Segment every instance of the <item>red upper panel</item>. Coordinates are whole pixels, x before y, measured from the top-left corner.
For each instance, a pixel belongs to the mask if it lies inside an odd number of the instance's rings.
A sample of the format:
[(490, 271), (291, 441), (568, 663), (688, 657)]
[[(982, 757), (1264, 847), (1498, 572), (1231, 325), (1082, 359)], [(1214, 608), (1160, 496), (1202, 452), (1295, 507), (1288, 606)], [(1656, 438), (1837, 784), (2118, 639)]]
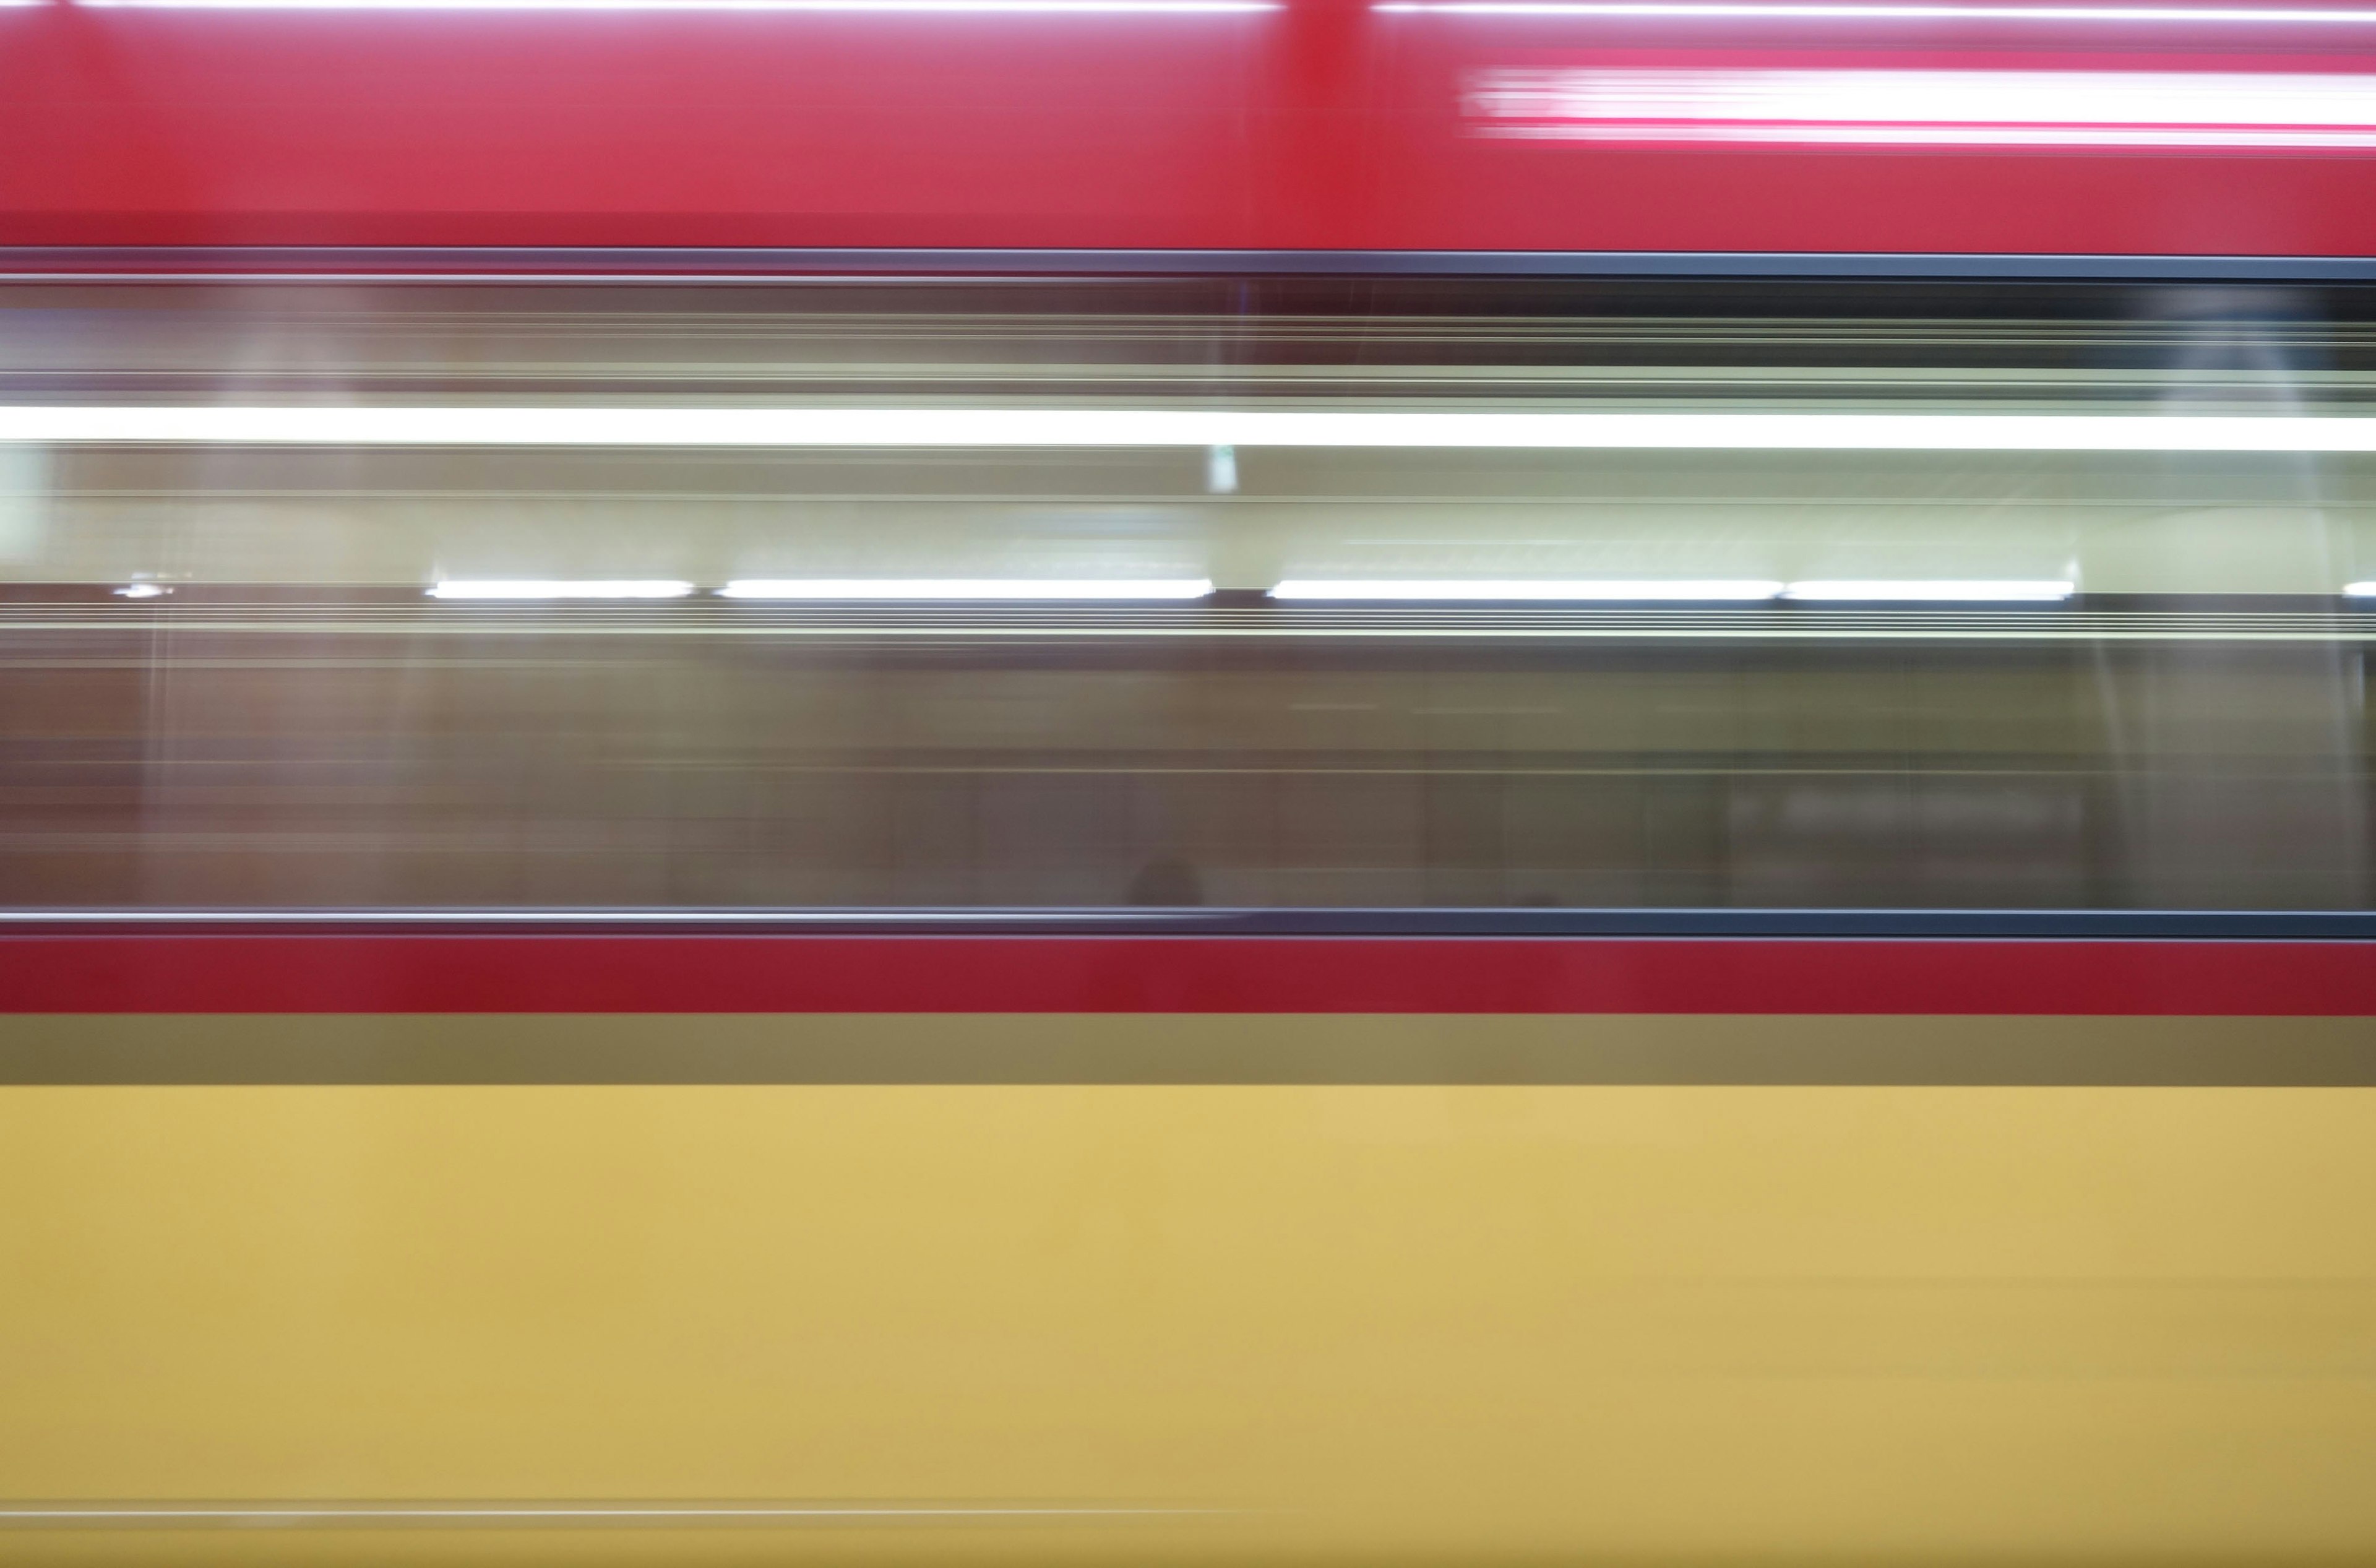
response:
[(2376, 949), (2362, 942), (1083, 937), (856, 937), (824, 935), (178, 935), (0, 936), (0, 1013), (1229, 1013), (2376, 1016)]
[(1919, 20), (1811, 17), (1432, 14), (1333, 0), (1290, 0), (1269, 11), (947, 14), (669, 9), (162, 9), (48, 2), (0, 9), (0, 244), (1828, 251), (2376, 255), (2376, 25), (1936, 17)]

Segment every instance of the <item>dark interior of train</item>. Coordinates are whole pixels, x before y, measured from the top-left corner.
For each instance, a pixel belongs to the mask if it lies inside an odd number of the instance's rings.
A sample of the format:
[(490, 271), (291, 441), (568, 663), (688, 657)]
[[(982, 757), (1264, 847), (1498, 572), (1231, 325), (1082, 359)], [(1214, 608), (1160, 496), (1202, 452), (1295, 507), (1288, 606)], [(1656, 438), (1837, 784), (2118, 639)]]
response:
[[(0, 903), (17, 909), (2358, 909), (2371, 899), (2366, 642), (2375, 633), (2376, 456), (2331, 451), (1824, 450), (1375, 445), (613, 445), (283, 440), (260, 426), (250, 440), (0, 443)], [(2092, 416), (2365, 413), (2376, 359), (2376, 295), (2358, 289), (1881, 281), (1367, 279), (811, 279), (781, 284), (13, 283), (0, 289), (0, 403), (53, 408), (716, 409), (1795, 413)]]

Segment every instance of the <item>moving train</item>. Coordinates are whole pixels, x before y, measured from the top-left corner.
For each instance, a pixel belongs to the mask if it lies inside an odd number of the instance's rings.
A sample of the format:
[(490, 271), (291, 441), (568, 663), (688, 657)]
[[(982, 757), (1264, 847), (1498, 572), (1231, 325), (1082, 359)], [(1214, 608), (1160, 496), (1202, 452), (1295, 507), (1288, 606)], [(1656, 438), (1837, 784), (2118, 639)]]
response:
[(2340, 7), (1535, 0), (42, 0), (0, 9), (0, 1555), (23, 1562), (2350, 1562), (2376, 1553), (2376, 965), (2367, 656), (2376, 618), (2376, 13)]

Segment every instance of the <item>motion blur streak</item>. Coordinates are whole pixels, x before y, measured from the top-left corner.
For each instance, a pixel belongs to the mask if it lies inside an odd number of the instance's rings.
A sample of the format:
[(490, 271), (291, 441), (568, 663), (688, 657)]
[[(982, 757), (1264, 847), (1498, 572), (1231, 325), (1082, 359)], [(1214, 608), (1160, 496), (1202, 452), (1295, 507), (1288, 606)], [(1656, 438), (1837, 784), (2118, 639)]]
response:
[(1211, 594), (1214, 585), (1208, 578), (1181, 579), (748, 579), (731, 582), (718, 591), (722, 598), (775, 600), (1194, 600)]
[[(586, 254), (436, 255), (479, 279), (0, 280), (0, 1556), (11, 1568), (1522, 1568), (1530, 1563), (2327, 1568), (2376, 1562), (2376, 282), (1316, 271), (719, 276), (586, 281)], [(1051, 133), (1173, 199), (1109, 110), (1217, 39), (1218, 71), (1267, 24), (878, 26), (900, 84), (945, 31), (965, 40), (939, 84), (982, 79), (1039, 116), (1068, 69), (1088, 106)], [(465, 17), (506, 90), (586, 36), (792, 39), (752, 79), (784, 98), (840, 89), (845, 33)], [(79, 18), (84, 40), (405, 37), (445, 47), (434, 17)], [(426, 128), (454, 103), (437, 70), (397, 72), (421, 119), (386, 127), (446, 201), (502, 212)], [(1456, 138), (1495, 163), (1635, 164), (1679, 209), (1693, 159)], [(1016, 64), (1061, 37), (1146, 38), (1148, 77), (1099, 76), (1076, 54), (1035, 77)], [(708, 143), (656, 137), (674, 200), (706, 200)], [(1988, 159), (1832, 158), (1940, 182), (1942, 202)], [(1517, 63), (1478, 43), (1423, 77), (1440, 129), (1469, 66)], [(1264, 141), (1263, 109), (1173, 124), (1178, 140)], [(583, 152), (578, 115), (619, 107), (588, 89), (559, 125), (539, 194)], [(788, 140), (727, 164), (780, 203)], [(834, 157), (932, 214), (852, 133)], [(973, 184), (1018, 145), (964, 122)], [(2274, 180), (2341, 159), (2223, 160)], [(276, 56), (287, 91), (353, 96)], [(490, 280), (477, 269), (555, 262), (573, 275)]]
[(461, 1505), (332, 1503), (198, 1506), (139, 1503), (103, 1507), (65, 1505), (0, 1506), (0, 1526), (148, 1525), (258, 1527), (392, 1524), (537, 1525), (579, 1527), (605, 1524), (750, 1524), (838, 1521), (1054, 1519), (1183, 1515), (1215, 1511), (1192, 1509), (996, 1506), (960, 1507), (899, 1506), (631, 1504), (541, 1504), (522, 1503)]
[(2334, 73), (2103, 72), (2097, 70), (1623, 69), (1488, 70), (1475, 79), (1467, 101), (1490, 135), (1552, 139), (2335, 149), (2376, 147), (2376, 77)]
[(443, 580), (427, 590), (431, 598), (456, 600), (667, 599), (683, 597), (693, 592), (693, 584), (684, 581), (659, 579), (590, 580), (521, 579), (514, 580)]
[(2302, 8), (2073, 6), (1978, 5), (1867, 5), (1596, 3), (1590, 0), (1385, 0), (1372, 8), (1381, 14), (1503, 17), (1575, 17), (1658, 19), (1871, 21), (1882, 20), (1992, 20), (2058, 23), (2354, 26), (2376, 24), (2376, 10)]
[(1989, 581), (1974, 580), (1809, 580), (1789, 584), (1784, 597), (1802, 600), (1934, 601), (2045, 601), (2067, 600), (2076, 591), (2076, 584), (2067, 580)]
[(397, 446), (730, 447), (1395, 447), (1468, 449), (1898, 450), (2121, 452), (2376, 452), (2376, 417), (1805, 413), (1414, 411), (1410, 410), (973, 408), (937, 409), (509, 407), (15, 407), (0, 408), (0, 443)]
[(1703, 601), (1769, 600), (1782, 592), (1782, 583), (1749, 580), (1589, 581), (1569, 580), (1287, 579), (1273, 587), (1270, 597), (1282, 600), (1436, 600)]
[[(1282, 8), (1277, 0), (65, 0), (86, 8), (196, 10), (546, 11), (794, 12), (848, 14), (1118, 15), (1156, 14), (1183, 15), (1267, 13)], [(0, 0), (0, 5), (41, 5), (49, 0)]]

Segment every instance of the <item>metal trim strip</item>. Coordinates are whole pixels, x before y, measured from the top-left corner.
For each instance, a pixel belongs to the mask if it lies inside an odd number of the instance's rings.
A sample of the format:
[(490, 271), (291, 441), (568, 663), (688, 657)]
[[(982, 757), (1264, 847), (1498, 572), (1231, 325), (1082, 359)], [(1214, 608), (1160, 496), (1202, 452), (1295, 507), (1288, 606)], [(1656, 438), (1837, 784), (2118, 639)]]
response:
[(0, 908), (0, 939), (45, 935), (559, 934), (576, 932), (831, 936), (1313, 937), (2083, 941), (2347, 942), (2376, 940), (2376, 910), (1569, 908), (1445, 909), (814, 908)]
[(2376, 279), (2376, 256), (1736, 252), (1662, 252), (686, 247), (103, 246), (0, 246), (0, 281), (539, 283), (690, 283), (961, 279), (1362, 276), (1533, 279), (1855, 279), (1930, 280), (2365, 282)]

